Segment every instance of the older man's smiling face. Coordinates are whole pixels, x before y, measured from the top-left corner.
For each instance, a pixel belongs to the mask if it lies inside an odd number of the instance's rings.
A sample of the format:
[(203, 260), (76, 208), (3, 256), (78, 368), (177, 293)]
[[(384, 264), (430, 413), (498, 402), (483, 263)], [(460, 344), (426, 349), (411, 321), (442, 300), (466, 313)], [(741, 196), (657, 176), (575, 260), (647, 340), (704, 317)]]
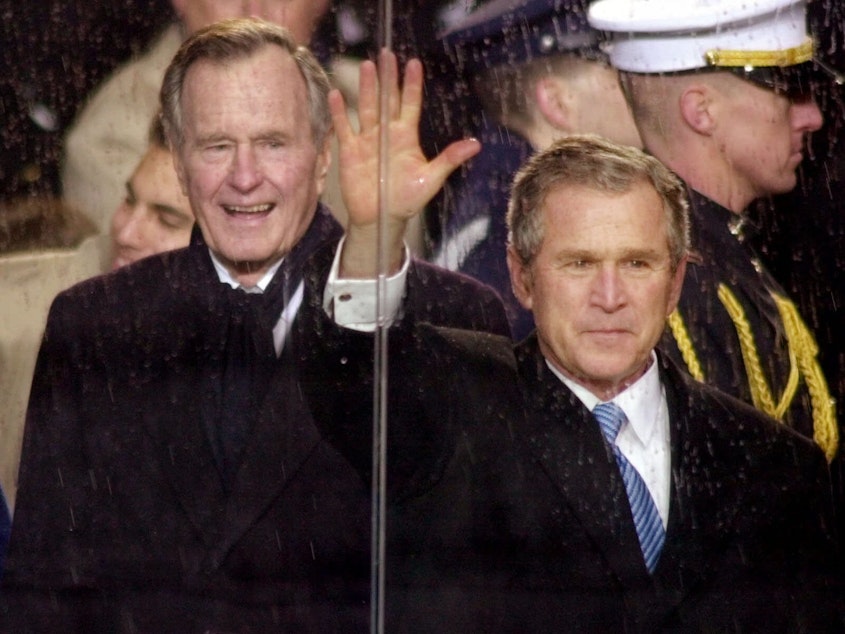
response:
[(177, 171), (207, 244), (241, 283), (252, 285), (299, 240), (313, 217), (324, 182), (329, 160), (328, 144), (318, 149), (312, 136), (306, 83), (294, 61), (287, 52), (275, 46), (268, 45), (250, 57), (221, 64), (203, 60), (191, 67), (186, 76), (181, 100), (184, 142), (176, 154)]

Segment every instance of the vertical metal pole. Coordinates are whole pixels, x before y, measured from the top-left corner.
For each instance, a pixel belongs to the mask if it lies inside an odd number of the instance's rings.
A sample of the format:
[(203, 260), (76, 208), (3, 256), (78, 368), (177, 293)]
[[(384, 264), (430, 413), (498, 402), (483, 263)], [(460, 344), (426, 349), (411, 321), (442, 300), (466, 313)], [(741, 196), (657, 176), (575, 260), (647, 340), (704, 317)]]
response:
[[(389, 162), (388, 152), (389, 96), (385, 70), (379, 65), (380, 143), (379, 170), (379, 212), (377, 256), (378, 270), (377, 298), (376, 302), (378, 318), (374, 351), (374, 386), (372, 517), (371, 573), (371, 633), (384, 634), (386, 523), (387, 408), (387, 330), (384, 317), (384, 306), (387, 260), (385, 221)], [(378, 40), (380, 49), (392, 50), (392, 0), (379, 0)]]

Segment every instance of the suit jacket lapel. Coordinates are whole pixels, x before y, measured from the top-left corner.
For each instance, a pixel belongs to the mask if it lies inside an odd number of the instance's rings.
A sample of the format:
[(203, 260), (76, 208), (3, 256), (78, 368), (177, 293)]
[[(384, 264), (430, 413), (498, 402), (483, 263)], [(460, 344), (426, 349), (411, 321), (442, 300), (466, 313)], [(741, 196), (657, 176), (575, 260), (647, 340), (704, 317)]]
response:
[[(210, 551), (210, 557), (217, 563), (287, 484), (320, 440), (298, 386), (289, 340), (277, 365), (277, 370), (254, 428), (250, 431), (232, 491), (227, 495), (223, 484), (222, 462), (216, 438), (220, 404), (219, 381), (214, 374), (219, 371), (227, 321), (218, 286), (220, 282), (201, 234), (195, 226), (186, 258), (174, 259), (170, 279), (152, 281), (157, 284), (168, 283), (178, 290), (172, 294), (190, 308), (183, 311), (186, 319), (192, 320), (193, 340), (174, 343), (175, 356), (169, 365), (182, 374), (164, 383), (166, 390), (154, 396), (157, 402), (147, 407), (147, 427), (159, 448), (159, 460), (163, 476)], [(308, 249), (318, 250), (319, 245), (332, 242), (343, 231), (321, 205), (309, 229)], [(298, 252), (294, 264), (298, 274), (307, 256)]]
[(734, 501), (735, 496), (743, 494), (738, 488), (725, 488), (726, 474), (718, 454), (719, 441), (718, 425), (723, 421), (715, 420), (715, 410), (702, 396), (691, 378), (681, 374), (668, 360), (661, 357), (661, 379), (665, 388), (670, 418), (672, 481), (670, 513), (666, 542), (655, 575), (655, 583), (667, 607), (678, 605), (690, 591), (695, 591), (698, 584), (709, 571), (709, 565), (714, 555), (722, 549), (729, 538), (741, 504)]
[(528, 443), (538, 460), (590, 537), (605, 556), (608, 564), (624, 586), (641, 585), (648, 575), (640, 549), (624, 485), (613, 455), (605, 443), (598, 425), (590, 413), (547, 367), (539, 350), (535, 335), (517, 348), (522, 385), (529, 408), (528, 419)]

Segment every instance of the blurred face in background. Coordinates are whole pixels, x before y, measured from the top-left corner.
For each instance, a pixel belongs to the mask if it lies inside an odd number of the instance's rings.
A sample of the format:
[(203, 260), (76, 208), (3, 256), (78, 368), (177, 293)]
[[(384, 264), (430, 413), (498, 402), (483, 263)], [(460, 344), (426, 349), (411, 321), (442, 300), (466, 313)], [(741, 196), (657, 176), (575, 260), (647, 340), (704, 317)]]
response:
[(112, 247), (112, 269), (118, 268), (157, 253), (187, 246), (189, 242), (194, 219), (187, 197), (182, 192), (170, 152), (158, 146), (151, 145), (126, 184), (126, 196), (113, 215), (111, 227)]
[(330, 0), (173, 0), (172, 5), (185, 26), (188, 35), (219, 20), (241, 17), (258, 17), (287, 28), (299, 45), (308, 45), (319, 22), (330, 6)]
[(571, 93), (574, 100), (572, 114), (574, 119), (571, 123), (573, 132), (595, 133), (618, 143), (641, 148), (642, 143), (632, 115), (620, 86), (616, 70), (601, 61), (582, 60), (582, 70), (571, 79), (573, 83)]

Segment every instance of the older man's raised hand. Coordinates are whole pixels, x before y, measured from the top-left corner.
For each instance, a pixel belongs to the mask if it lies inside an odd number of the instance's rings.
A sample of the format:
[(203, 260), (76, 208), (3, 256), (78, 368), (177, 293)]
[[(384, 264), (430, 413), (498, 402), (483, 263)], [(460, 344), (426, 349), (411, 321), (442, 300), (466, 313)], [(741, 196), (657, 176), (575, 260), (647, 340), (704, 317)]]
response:
[[(343, 98), (337, 89), (329, 95), (329, 103), (339, 146), (339, 166), (342, 194), (349, 216), (346, 241), (341, 262), (341, 276), (371, 278), (378, 272), (376, 251), (379, 211), (383, 208), (385, 233), (382, 243), (387, 250), (384, 261), (389, 272), (395, 272), (401, 265), (403, 249), (403, 236), (407, 221), (420, 212), (442, 186), (452, 171), (479, 152), (481, 143), (473, 139), (460, 140), (452, 143), (433, 159), (429, 161), (422, 151), (419, 141), (419, 126), (423, 89), (423, 69), (419, 60), (413, 59), (407, 63), (401, 88), (397, 59), (391, 51), (381, 51), (378, 67), (373, 62), (365, 61), (361, 66), (359, 84), (359, 129), (355, 131), (348, 118)], [(384, 202), (379, 205), (380, 147), (383, 136), (385, 141)], [(387, 130), (383, 130), (380, 114), (383, 101), (387, 111), (386, 122)], [(380, 82), (384, 82), (386, 94), (380, 96)]]

